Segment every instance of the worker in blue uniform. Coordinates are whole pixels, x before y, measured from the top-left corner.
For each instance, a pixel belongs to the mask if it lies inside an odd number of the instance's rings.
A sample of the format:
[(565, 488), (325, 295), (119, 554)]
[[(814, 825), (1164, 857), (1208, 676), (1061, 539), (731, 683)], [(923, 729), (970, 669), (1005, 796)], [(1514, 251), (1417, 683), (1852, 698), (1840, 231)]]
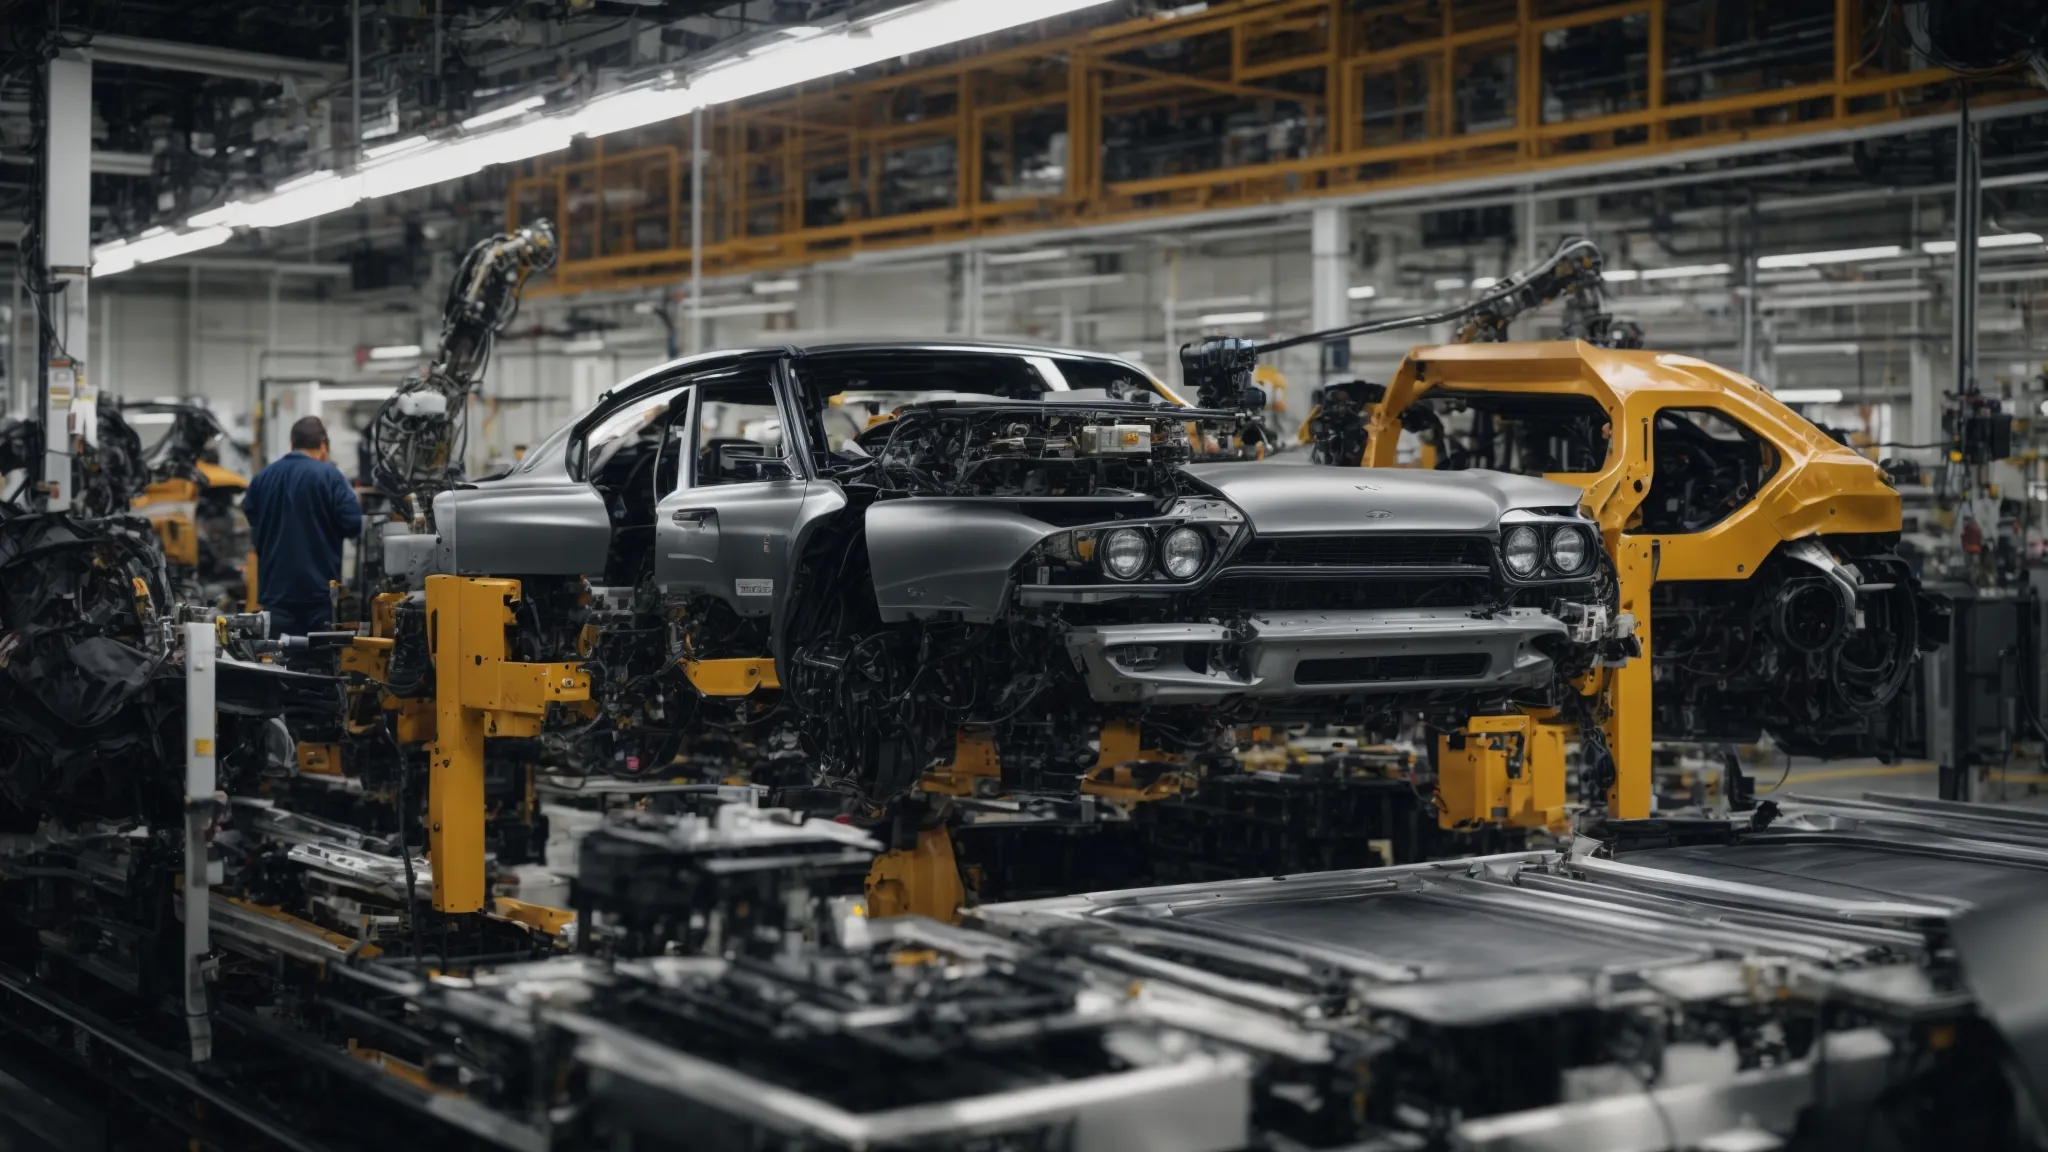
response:
[(327, 431), (319, 417), (309, 416), (298, 420), (290, 430), (291, 452), (268, 465), (254, 477), (244, 495), (242, 507), (252, 527), (257, 554), (259, 605), (271, 614), (271, 634), (301, 636), (330, 629), (332, 613), (330, 586), (342, 576), (343, 542), (360, 534), (363, 519), (360, 501), (352, 486), (331, 460)]

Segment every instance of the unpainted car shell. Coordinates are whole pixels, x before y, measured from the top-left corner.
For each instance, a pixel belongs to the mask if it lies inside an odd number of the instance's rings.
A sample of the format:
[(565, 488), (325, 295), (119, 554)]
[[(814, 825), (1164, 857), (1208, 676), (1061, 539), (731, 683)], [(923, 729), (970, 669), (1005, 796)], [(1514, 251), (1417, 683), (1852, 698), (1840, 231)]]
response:
[[(574, 470), (578, 444), (599, 419), (696, 375), (752, 361), (773, 361), (795, 474), (784, 480), (691, 490), (687, 462), (681, 489), (658, 504), (656, 578), (667, 594), (705, 594), (725, 599), (740, 615), (771, 617), (776, 653), (794, 568), (812, 531), (848, 506), (839, 485), (812, 474), (798, 376), (805, 364), (846, 352), (863, 356), (973, 353), (1024, 359), (1083, 358), (1151, 380), (1139, 366), (1087, 353), (949, 342), (764, 349), (686, 358), (626, 381), (506, 475), (440, 494), (434, 505), (438, 536), (399, 543), (419, 558), (432, 549), (431, 571), (542, 577), (596, 576), (606, 565), (614, 529), (603, 496)], [(1067, 654), (1100, 702), (1214, 703), (1236, 697), (1537, 685), (1552, 669), (1538, 642), (1565, 634), (1562, 622), (1540, 611), (1517, 610), (1478, 617), (1468, 611), (1392, 609), (1342, 612), (1265, 613), (1234, 627), (1210, 620), (1165, 627), (1199, 630), (1171, 641), (1229, 646), (1236, 669), (1201, 675), (1131, 668), (1116, 655), (1133, 644), (1160, 643), (1156, 624), (1070, 629)], [(1394, 469), (1334, 470), (1250, 462), (1189, 465), (1183, 474), (1228, 505), (1244, 529), (1236, 540), (1293, 536), (1456, 535), (1498, 541), (1502, 517), (1515, 513), (1577, 518), (1579, 489), (1551, 481), (1492, 472), (1428, 473)], [(878, 611), (884, 623), (941, 619), (988, 625), (1019, 609), (1019, 566), (1048, 537), (1075, 527), (1033, 514), (1047, 502), (995, 497), (899, 496), (878, 500), (865, 511), (865, 539)], [(1367, 685), (1300, 682), (1294, 669), (1305, 660), (1486, 652), (1485, 672), (1456, 679)], [(1092, 601), (1197, 591), (1227, 566), (1220, 555), (1188, 582), (1089, 591)], [(1130, 516), (1160, 521), (1154, 500), (1132, 494)], [(1048, 373), (1049, 403), (1068, 389)]]

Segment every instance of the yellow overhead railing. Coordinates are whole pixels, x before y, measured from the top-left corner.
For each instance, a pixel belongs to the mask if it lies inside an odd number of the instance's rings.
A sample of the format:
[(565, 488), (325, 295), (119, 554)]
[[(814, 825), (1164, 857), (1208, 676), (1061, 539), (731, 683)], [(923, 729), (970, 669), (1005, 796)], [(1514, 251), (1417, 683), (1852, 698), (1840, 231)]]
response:
[[(1196, 15), (1078, 28), (1027, 43), (959, 46), (957, 58), (861, 80), (815, 83), (705, 113), (704, 269), (710, 274), (770, 270), (880, 250), (1319, 197), (1548, 172), (1599, 162), (1670, 156), (1733, 143), (1780, 140), (1952, 111), (1959, 77), (1942, 69), (1916, 69), (1864, 0), (1837, 0), (1835, 10), (1767, 30), (1718, 26), (1722, 6), (1678, 0), (1390, 0), (1225, 0)], [(511, 182), (506, 210), (512, 225), (543, 215), (559, 222), (563, 255), (549, 291), (570, 292), (673, 281), (690, 266), (690, 121), (683, 119), (580, 145), (570, 159), (532, 162)], [(1974, 80), (1973, 100), (1988, 104), (2026, 91), (2020, 78)]]

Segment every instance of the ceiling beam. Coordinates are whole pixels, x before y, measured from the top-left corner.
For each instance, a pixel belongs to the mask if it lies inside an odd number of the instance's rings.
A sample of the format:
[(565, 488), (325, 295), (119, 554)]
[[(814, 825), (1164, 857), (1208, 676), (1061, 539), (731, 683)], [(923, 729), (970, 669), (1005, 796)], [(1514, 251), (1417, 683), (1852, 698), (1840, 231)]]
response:
[(265, 82), (311, 81), (336, 82), (347, 79), (346, 65), (200, 45), (116, 35), (100, 34), (93, 36), (89, 50), (95, 62), (188, 72)]

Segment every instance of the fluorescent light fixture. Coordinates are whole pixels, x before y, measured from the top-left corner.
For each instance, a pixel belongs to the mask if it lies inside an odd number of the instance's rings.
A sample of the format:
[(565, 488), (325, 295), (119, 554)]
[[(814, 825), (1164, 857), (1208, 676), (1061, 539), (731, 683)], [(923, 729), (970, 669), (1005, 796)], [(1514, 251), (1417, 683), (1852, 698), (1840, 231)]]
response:
[(1611, 283), (1636, 281), (1642, 276), (1638, 270), (1630, 269), (1602, 269), (1601, 276), (1603, 282)]
[(1840, 403), (1845, 396), (1842, 389), (1815, 388), (1813, 389), (1785, 389), (1773, 393), (1781, 402), (1789, 405), (1796, 404), (1831, 404)]
[(1490, 289), (1499, 283), (1498, 277), (1482, 276), (1471, 279), (1470, 288), (1477, 290)]
[(1201, 316), (1200, 323), (1205, 326), (1231, 326), (1263, 324), (1267, 321), (1269, 313), (1261, 311), (1252, 312), (1220, 313)]
[[(203, 214), (210, 223), (191, 222), (198, 231), (174, 235), (205, 237), (192, 243), (202, 247), (221, 242), (209, 230), (240, 226), (273, 227), (344, 209), (356, 203), (464, 177), (491, 165), (513, 162), (565, 149), (577, 135), (596, 137), (679, 117), (702, 107), (738, 100), (1099, 6), (1109, 0), (925, 0), (827, 28), (788, 28), (748, 49), (682, 76), (670, 71), (651, 83), (601, 94), (570, 114), (540, 116), (517, 125), (503, 123), (542, 107), (542, 97), (529, 97), (465, 120), (462, 135), (408, 138), (365, 151), (363, 167), (350, 174), (313, 173), (319, 188), (282, 205), (262, 207), (287, 191), (238, 200)], [(108, 259), (103, 276), (164, 256)], [(168, 240), (156, 249), (137, 249), (139, 254), (177, 246)]]
[[(1987, 249), (2041, 245), (2044, 241), (2041, 235), (2030, 232), (2021, 233), (1989, 234), (1980, 236), (1977, 241), (1979, 249)], [(1920, 247), (1924, 253), (1935, 255), (1954, 254), (1957, 246), (1953, 239), (1923, 242)]]
[(461, 127), (466, 130), (472, 130), (516, 118), (545, 104), (546, 96), (534, 95), (501, 107), (481, 113), (461, 121)]
[(686, 306), (686, 314), (693, 317), (711, 318), (780, 315), (795, 313), (797, 306), (793, 301), (722, 305), (690, 308)]
[(382, 401), (393, 395), (396, 390), (396, 385), (369, 385), (365, 386), (320, 386), (315, 389), (316, 403), (336, 403)]
[(1055, 261), (1068, 258), (1071, 254), (1071, 250), (1066, 248), (1047, 248), (1016, 252), (999, 252), (987, 253), (984, 257), (985, 263), (991, 266), (1007, 266)]
[(584, 355), (600, 353), (606, 351), (606, 343), (602, 337), (595, 336), (566, 342), (560, 346), (560, 353), (567, 355)]
[(96, 278), (125, 272), (139, 265), (173, 258), (217, 246), (232, 237), (232, 229), (215, 226), (182, 231), (159, 228), (150, 230), (131, 240), (113, 242), (94, 248), (91, 275)]
[(363, 153), (364, 160), (375, 160), (419, 150), (433, 143), (431, 137), (419, 135), (391, 143), (365, 149)]
[(591, 137), (637, 128), (687, 115), (706, 103), (689, 89), (664, 86), (651, 86), (621, 90), (600, 96), (587, 103), (572, 119), (578, 132)]
[(754, 282), (751, 287), (753, 294), (761, 296), (792, 293), (799, 291), (801, 287), (801, 281), (794, 279), (781, 279)]
[(1756, 307), (1765, 312), (1806, 310), (1830, 308), (1917, 303), (1933, 299), (1933, 292), (1926, 288), (1900, 290), (1863, 292), (1844, 292), (1814, 296), (1759, 297)]
[(1815, 342), (1813, 343), (1782, 343), (1776, 346), (1774, 350), (1776, 355), (1857, 355), (1860, 351), (1860, 344), (1853, 342)]
[(256, 201), (236, 201), (192, 217), (190, 223), (202, 226), (252, 227), (273, 228), (299, 222), (349, 207), (360, 199), (360, 181), (352, 177), (343, 177), (332, 171), (323, 171), (310, 174), (282, 185), (272, 195)]
[(1725, 263), (1679, 266), (1641, 270), (1640, 276), (1643, 281), (1718, 276), (1730, 274), (1733, 270), (1731, 265)]
[(1122, 283), (1125, 279), (1124, 274), (1118, 273), (1051, 278), (985, 285), (982, 289), (983, 295), (992, 296), (1017, 295), (1037, 292), (1112, 285)]
[(1448, 291), (1464, 289), (1468, 284), (1463, 278), (1441, 278), (1433, 281), (1433, 288), (1437, 291)]
[(1098, 6), (1106, 0), (937, 0), (906, 7), (800, 39), (788, 39), (713, 64), (689, 76), (688, 87), (705, 104), (727, 103), (824, 77)]
[(1221, 309), (1255, 304), (1259, 302), (1257, 297), (1249, 294), (1238, 294), (1203, 298), (1174, 300), (1163, 302), (1162, 307), (1191, 313), (1214, 309)]
[(423, 355), (423, 346), (416, 344), (371, 347), (368, 351), (367, 358), (373, 361), (385, 361), (417, 359)]
[(1347, 292), (1348, 298), (1353, 301), (1369, 300), (1377, 296), (1376, 287), (1371, 285), (1363, 285), (1350, 287)]
[(1818, 265), (1856, 262), (1894, 257), (1902, 254), (1903, 250), (1898, 244), (1858, 248), (1772, 255), (1757, 258), (1757, 267), (1764, 269), (1806, 267)]

